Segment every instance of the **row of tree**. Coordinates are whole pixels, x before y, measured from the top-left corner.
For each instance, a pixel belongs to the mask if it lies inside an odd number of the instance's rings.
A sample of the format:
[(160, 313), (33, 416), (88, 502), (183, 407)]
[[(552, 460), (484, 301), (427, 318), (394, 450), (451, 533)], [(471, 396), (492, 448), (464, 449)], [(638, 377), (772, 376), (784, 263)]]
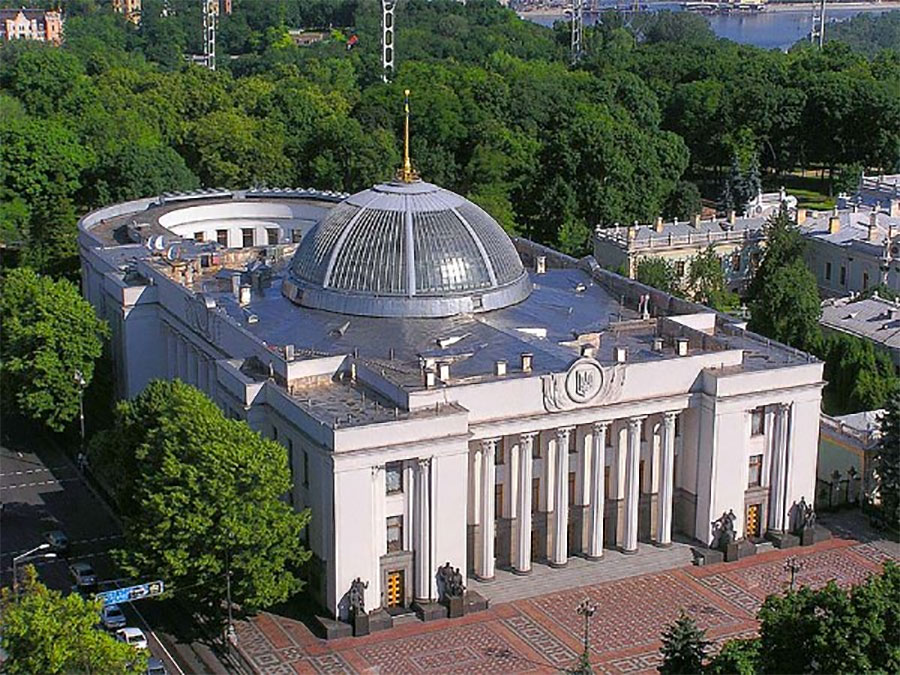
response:
[(657, 670), (665, 674), (753, 675), (759, 673), (887, 673), (900, 671), (900, 567), (889, 561), (881, 573), (850, 589), (839, 588), (833, 581), (817, 590), (806, 587), (767, 597), (758, 613), (759, 637), (726, 641), (718, 653), (707, 659), (710, 644), (705, 635), (692, 619), (684, 614), (667, 629), (662, 637), (663, 662)]

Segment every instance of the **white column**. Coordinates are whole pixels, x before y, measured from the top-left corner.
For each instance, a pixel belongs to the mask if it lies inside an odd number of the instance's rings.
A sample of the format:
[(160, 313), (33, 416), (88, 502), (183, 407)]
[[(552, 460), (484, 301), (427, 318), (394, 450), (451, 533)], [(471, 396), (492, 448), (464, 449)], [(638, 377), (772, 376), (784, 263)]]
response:
[(769, 529), (779, 532), (785, 531), (786, 510), (785, 500), (786, 494), (786, 476), (788, 416), (788, 405), (779, 403), (776, 407), (774, 429), (772, 466), (770, 486), (771, 503), (770, 508)]
[(623, 552), (630, 553), (637, 553), (638, 543), (639, 482), (641, 432), (644, 417), (633, 417), (628, 420), (628, 439), (626, 463), (625, 488), (625, 517), (623, 543)]
[(386, 536), (385, 497), (386, 492), (385, 479), (385, 465), (372, 466), (371, 472), (372, 478), (372, 530), (373, 534), (372, 559), (370, 569), (369, 588), (366, 593), (367, 599), (366, 606), (370, 611), (381, 606), (381, 570), (380, 557), (385, 554), (387, 545)]
[(676, 412), (665, 412), (662, 433), (662, 444), (660, 456), (660, 464), (659, 485), (657, 507), (657, 546), (671, 546), (672, 515), (674, 491), (674, 449)]
[(430, 526), (431, 522), (430, 507), (430, 478), (431, 458), (420, 458), (417, 463), (415, 471), (415, 600), (419, 602), (430, 602), (431, 574), (431, 559)]
[(589, 534), (585, 553), (588, 558), (595, 559), (601, 558), (603, 554), (604, 522), (605, 506), (605, 453), (606, 439), (609, 423), (605, 421), (594, 423), (591, 455), (590, 502), (590, 513)]
[(531, 564), (532, 552), (531, 548), (532, 538), (532, 480), (533, 460), (532, 455), (536, 432), (520, 434), (519, 449), (518, 474), (518, 499), (517, 510), (519, 522), (517, 555), (514, 567), (515, 571), (520, 574), (525, 574), (531, 572)]
[(496, 439), (486, 439), (481, 442), (481, 472), (480, 533), (482, 554), (480, 564), (476, 568), (476, 575), (479, 579), (486, 580), (493, 579), (495, 566), (494, 546), (495, 532), (495, 510), (494, 506), (495, 476), (495, 459)]
[(568, 487), (569, 465), (569, 439), (572, 428), (566, 427), (556, 430), (556, 477), (555, 507), (553, 520), (554, 526), (554, 539), (553, 554), (550, 562), (551, 566), (558, 567), (564, 566), (567, 562), (568, 554), (568, 522), (569, 500)]
[(403, 550), (410, 551), (414, 549), (413, 524), (415, 520), (415, 496), (416, 492), (415, 477), (415, 465), (413, 461), (406, 461), (403, 465), (404, 507), (403, 546)]

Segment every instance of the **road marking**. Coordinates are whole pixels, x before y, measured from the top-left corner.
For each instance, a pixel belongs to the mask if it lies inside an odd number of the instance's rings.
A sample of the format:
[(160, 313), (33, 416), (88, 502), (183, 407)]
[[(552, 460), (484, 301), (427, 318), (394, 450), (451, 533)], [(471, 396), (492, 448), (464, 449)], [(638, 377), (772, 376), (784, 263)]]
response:
[(0, 486), (0, 490), (4, 490), (17, 489), (31, 487), (37, 487), (47, 485), (52, 485), (65, 482), (78, 481), (78, 477), (74, 477), (70, 478), (65, 478), (57, 480), (50, 480), (4, 486)]
[[(89, 539), (83, 539), (70, 542), (70, 546), (94, 543), (124, 538), (124, 535), (118, 534), (114, 534), (110, 535), (102, 536)], [(2, 555), (16, 556), (29, 550), (27, 547), (19, 550), (9, 552), (3, 551)], [(85, 556), (90, 555), (97, 555), (95, 554), (85, 554)]]
[(58, 466), (60, 467), (42, 468), (25, 470), (0, 473), (0, 477), (27, 475), (48, 472), (55, 472), (71, 468), (67, 466)]

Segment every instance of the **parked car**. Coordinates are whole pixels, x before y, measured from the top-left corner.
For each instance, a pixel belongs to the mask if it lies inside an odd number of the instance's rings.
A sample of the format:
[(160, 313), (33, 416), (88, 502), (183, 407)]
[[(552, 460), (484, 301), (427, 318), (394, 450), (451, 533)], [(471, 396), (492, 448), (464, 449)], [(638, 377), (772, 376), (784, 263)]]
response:
[(111, 604), (103, 607), (101, 611), (101, 620), (104, 627), (108, 630), (113, 630), (125, 627), (126, 623), (126, 618), (118, 604)]
[(146, 675), (168, 675), (168, 671), (166, 669), (162, 660), (156, 657), (150, 657), (148, 661), (148, 667), (147, 665)]
[(125, 628), (118, 629), (115, 634), (117, 640), (128, 644), (137, 649), (147, 649), (148, 645), (147, 638), (141, 629), (134, 627), (123, 627)]
[(44, 537), (45, 541), (50, 545), (52, 551), (61, 554), (67, 553), (69, 548), (69, 541), (65, 533), (60, 530), (56, 529), (45, 532)]
[(95, 588), (97, 583), (97, 577), (91, 564), (84, 561), (79, 561), (70, 565), (70, 572), (79, 590), (91, 590)]

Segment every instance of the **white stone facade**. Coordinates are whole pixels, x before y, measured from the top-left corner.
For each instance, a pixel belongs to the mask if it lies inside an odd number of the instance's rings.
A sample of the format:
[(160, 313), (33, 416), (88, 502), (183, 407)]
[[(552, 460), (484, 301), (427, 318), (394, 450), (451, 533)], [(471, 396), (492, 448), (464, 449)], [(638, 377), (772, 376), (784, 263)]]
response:
[[(491, 579), (499, 565), (525, 575), (537, 565), (563, 566), (572, 555), (598, 560), (611, 548), (634, 553), (640, 540), (668, 546), (674, 536), (709, 545), (712, 520), (733, 509), (737, 535), (753, 538), (790, 528), (793, 503), (814, 497), (823, 363), (744, 331), (724, 317), (606, 272), (593, 263), (551, 255), (552, 269), (532, 276), (532, 296), (513, 308), (449, 319), (365, 319), (298, 307), (280, 295), (277, 264), (271, 287), (253, 287), (249, 303), (239, 303), (221, 279), (206, 249), (173, 236), (164, 241), (166, 252), (152, 253), (144, 243), (116, 245), (112, 236), (136, 220), (147, 224), (146, 236), (166, 232), (161, 222), (175, 207), (143, 199), (90, 214), (81, 221), (79, 239), (85, 295), (112, 327), (116, 378), (121, 396), (136, 396), (152, 378), (178, 378), (203, 390), (227, 412), (285, 447), (294, 481), (290, 498), (295, 507), (313, 510), (307, 538), (319, 564), (317, 594), (330, 613), (346, 617), (348, 589), (357, 576), (367, 582), (366, 609), (433, 603), (440, 597), (435, 572), (446, 563), (480, 579)], [(290, 212), (293, 220), (327, 211), (331, 201), (311, 195), (252, 200), (239, 194), (203, 198), (188, 208), (215, 204), (221, 221), (234, 206), (240, 219), (267, 219), (244, 211)], [(519, 241), (522, 257), (532, 264), (541, 249)]]

